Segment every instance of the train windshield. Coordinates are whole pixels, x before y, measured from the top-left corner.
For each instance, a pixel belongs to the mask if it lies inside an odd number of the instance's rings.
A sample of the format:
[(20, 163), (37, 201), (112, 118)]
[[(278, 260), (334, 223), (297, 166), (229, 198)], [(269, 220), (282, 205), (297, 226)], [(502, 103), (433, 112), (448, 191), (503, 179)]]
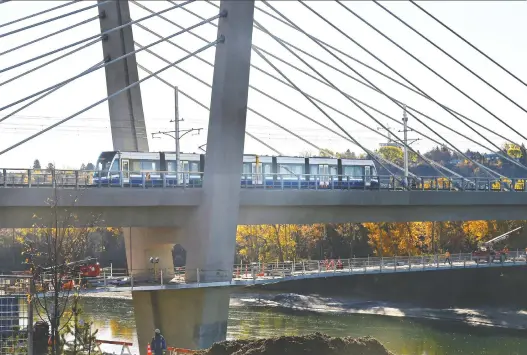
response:
[[(111, 166), (112, 161), (115, 155), (115, 152), (102, 152), (97, 161), (96, 167), (96, 171), (109, 171)], [(97, 172), (95, 172), (95, 176), (97, 176)]]

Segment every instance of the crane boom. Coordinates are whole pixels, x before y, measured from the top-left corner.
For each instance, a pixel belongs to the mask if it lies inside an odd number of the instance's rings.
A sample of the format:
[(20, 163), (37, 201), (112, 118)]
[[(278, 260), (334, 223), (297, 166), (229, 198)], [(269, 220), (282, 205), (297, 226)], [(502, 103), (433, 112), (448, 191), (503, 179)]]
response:
[(505, 239), (509, 237), (510, 235), (510, 234), (523, 228), (524, 227), (519, 227), (517, 228), (512, 230), (505, 233), (490, 240), (484, 243), (485, 246), (489, 246), (495, 243)]

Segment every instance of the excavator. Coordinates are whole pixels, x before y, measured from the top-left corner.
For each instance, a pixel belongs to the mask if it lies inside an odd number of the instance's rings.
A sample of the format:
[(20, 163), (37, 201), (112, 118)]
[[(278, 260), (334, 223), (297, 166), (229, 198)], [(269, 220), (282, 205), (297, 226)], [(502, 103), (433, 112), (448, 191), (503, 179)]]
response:
[(519, 231), (524, 227), (518, 227), (479, 245), (477, 250), (472, 253), (472, 257), (475, 262), (478, 263), (482, 260), (484, 260), (491, 264), (495, 260), (500, 260), (500, 262), (504, 262), (507, 257), (508, 251), (507, 249), (501, 250), (494, 250), (493, 245), (501, 241), (505, 240), (513, 233)]

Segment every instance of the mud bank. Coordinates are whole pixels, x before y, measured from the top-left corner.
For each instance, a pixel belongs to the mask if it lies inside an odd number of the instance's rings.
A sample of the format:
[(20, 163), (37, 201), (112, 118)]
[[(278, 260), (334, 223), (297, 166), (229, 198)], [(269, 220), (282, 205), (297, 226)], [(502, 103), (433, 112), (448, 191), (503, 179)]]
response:
[(311, 354), (322, 355), (392, 355), (394, 354), (385, 349), (383, 345), (375, 339), (369, 337), (353, 338), (349, 337), (341, 338), (333, 338), (323, 334), (317, 333), (301, 336), (286, 336), (264, 339), (227, 341), (214, 344), (210, 349), (199, 352), (195, 355), (301, 355)]

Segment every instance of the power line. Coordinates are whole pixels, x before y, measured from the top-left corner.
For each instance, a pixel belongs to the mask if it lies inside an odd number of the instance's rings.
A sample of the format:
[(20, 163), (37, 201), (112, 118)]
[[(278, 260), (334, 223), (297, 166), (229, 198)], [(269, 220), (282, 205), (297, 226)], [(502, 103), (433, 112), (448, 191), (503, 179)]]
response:
[(525, 86), (527, 86), (527, 83), (526, 83), (504, 67), (485, 53), (474, 45), (472, 43), (456, 32), (450, 27), (445, 24), (436, 17), (417, 4), (414, 0), (410, 0), (410, 2), (423, 12), (429, 16), (460, 39), (478, 52), (482, 55), (500, 68), (521, 83)]

